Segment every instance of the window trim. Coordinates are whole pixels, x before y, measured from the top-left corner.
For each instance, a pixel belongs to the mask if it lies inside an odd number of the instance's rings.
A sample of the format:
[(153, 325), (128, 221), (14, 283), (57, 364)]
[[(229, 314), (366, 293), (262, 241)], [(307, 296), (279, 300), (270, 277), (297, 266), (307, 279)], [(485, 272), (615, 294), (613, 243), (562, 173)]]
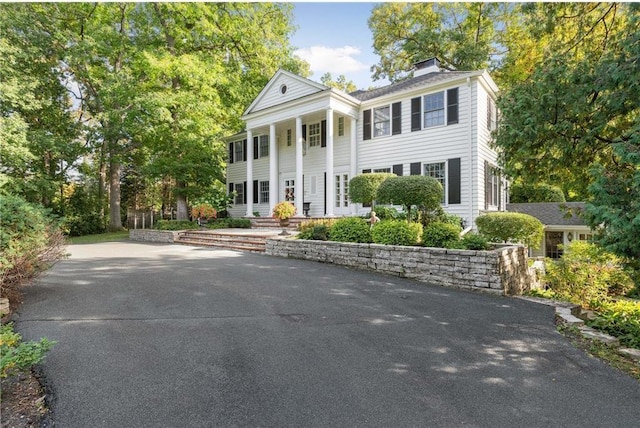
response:
[(440, 181), (438, 177), (434, 177), (433, 175), (426, 173), (426, 167), (429, 165), (443, 165), (442, 172), (442, 181), (441, 183), (443, 187), (443, 197), (441, 202), (444, 206), (448, 206), (448, 202), (449, 198), (448, 191), (449, 182), (448, 175), (448, 159), (443, 161), (423, 162), (422, 165), (422, 175), (432, 177), (437, 179)]
[(345, 117), (343, 116), (339, 116), (338, 119), (338, 136), (341, 137), (345, 135)]
[[(261, 204), (269, 204), (270, 200), (270, 188), (269, 181), (267, 180), (265, 181), (259, 181), (259, 196), (258, 203)], [(265, 184), (266, 186), (266, 191), (264, 188)]]
[[(269, 135), (266, 134), (258, 136), (258, 144), (259, 158), (266, 157), (270, 156), (269, 155)], [(263, 151), (264, 147), (265, 148), (267, 149)], [(263, 152), (266, 151), (266, 154)]]
[[(244, 142), (243, 140), (233, 141), (234, 149), (234, 154), (233, 163), (244, 161), (244, 155), (245, 157), (244, 148)], [(239, 146), (239, 151), (238, 149)], [(237, 155), (239, 154), (240, 156)]]
[[(234, 205), (245, 205), (244, 199), (245, 191), (244, 187), (244, 183), (235, 183), (234, 186), (234, 190), (236, 193), (234, 200)], [(240, 199), (240, 201), (237, 200)]]
[[(390, 136), (391, 134), (391, 115), (392, 109), (391, 104), (390, 104), (372, 108), (372, 137), (374, 138)], [(379, 121), (377, 113), (383, 109), (387, 110), (386, 116), (386, 120)], [(384, 133), (378, 133), (378, 124), (387, 124), (383, 128)]]
[[(321, 122), (313, 122), (307, 124), (307, 134), (306, 139), (309, 147), (320, 147), (322, 140), (322, 129)], [(312, 132), (317, 125), (317, 134)]]
[[(423, 95), (422, 98), (422, 108), (421, 112), (422, 122), (422, 129), (431, 128), (442, 126), (446, 126), (447, 122), (446, 99), (446, 90), (435, 92)], [(436, 109), (427, 110), (427, 97), (432, 97), (440, 95), (442, 99), (442, 106)], [(431, 125), (426, 125), (427, 119), (427, 113), (442, 112), (442, 123), (438, 123)], [(438, 120), (440, 117), (438, 114)]]

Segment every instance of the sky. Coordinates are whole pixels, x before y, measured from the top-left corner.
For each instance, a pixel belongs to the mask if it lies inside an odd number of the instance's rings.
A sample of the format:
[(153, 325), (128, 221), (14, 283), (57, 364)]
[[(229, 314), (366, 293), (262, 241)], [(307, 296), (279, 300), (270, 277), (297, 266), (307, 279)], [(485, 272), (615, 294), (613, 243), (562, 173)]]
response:
[(294, 53), (309, 63), (312, 71), (310, 79), (319, 82), (322, 75), (329, 72), (334, 80), (341, 75), (345, 75), (348, 81), (353, 81), (359, 89), (366, 89), (372, 86), (383, 86), (389, 82), (380, 80), (374, 82), (371, 77), (370, 67), (379, 62), (379, 57), (373, 53), (373, 38), (367, 22), (376, 3), (364, 3), (331, 2), (321, 3), (295, 2), (293, 14), (297, 29), (290, 41), (296, 49)]

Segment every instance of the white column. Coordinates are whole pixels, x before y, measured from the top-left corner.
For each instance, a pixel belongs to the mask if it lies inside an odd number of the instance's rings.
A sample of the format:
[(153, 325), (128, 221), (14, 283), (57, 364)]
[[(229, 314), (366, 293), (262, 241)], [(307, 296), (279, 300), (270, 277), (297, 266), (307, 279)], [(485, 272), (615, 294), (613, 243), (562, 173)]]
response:
[(270, 172), (269, 177), (269, 214), (278, 201), (279, 193), (278, 156), (279, 158), (275, 124), (270, 124), (269, 157), (270, 155), (269, 164), (269, 170)]
[(247, 129), (247, 149), (246, 174), (247, 172), (246, 180), (247, 184), (245, 190), (247, 200), (246, 209), (246, 217), (253, 217), (253, 141), (252, 130)]
[(326, 217), (334, 217), (335, 195), (335, 181), (333, 163), (334, 159), (333, 140), (333, 109), (329, 108), (326, 111), (326, 166), (327, 182), (325, 191), (327, 203), (326, 210)]
[[(356, 118), (351, 118), (350, 129), (350, 170), (349, 179), (351, 179), (358, 175), (357, 164), (357, 122)], [(355, 203), (350, 203), (350, 211), (352, 215), (357, 214), (357, 208)]]
[(297, 216), (303, 216), (303, 196), (304, 192), (303, 183), (303, 148), (302, 125), (302, 117), (296, 117), (296, 167), (295, 190), (295, 203), (297, 210)]

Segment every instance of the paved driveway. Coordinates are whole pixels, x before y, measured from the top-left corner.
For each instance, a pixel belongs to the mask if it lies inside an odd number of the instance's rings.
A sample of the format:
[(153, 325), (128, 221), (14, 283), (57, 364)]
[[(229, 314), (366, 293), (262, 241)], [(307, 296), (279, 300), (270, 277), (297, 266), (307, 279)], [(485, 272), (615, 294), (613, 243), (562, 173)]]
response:
[(58, 342), (44, 363), (44, 371), (55, 393), (53, 409), (57, 427), (206, 427), (215, 426), (332, 427), (375, 426), (474, 427), (635, 427), (640, 423), (640, 384), (577, 350), (553, 329), (553, 309), (520, 300), (450, 289), (323, 264), (215, 249), (126, 242), (70, 246), (71, 258), (61, 262), (29, 290), (19, 314), (18, 330), (29, 340), (45, 336)]

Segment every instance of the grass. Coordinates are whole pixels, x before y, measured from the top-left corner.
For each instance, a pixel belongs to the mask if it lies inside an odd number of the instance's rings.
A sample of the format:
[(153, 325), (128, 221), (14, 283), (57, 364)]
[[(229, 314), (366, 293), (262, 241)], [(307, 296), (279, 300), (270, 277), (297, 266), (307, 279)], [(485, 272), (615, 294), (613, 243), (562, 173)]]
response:
[(126, 230), (124, 231), (113, 232), (101, 233), (103, 234), (88, 235), (76, 237), (69, 237), (68, 239), (70, 244), (91, 244), (95, 243), (108, 242), (128, 240), (129, 236), (129, 232)]

